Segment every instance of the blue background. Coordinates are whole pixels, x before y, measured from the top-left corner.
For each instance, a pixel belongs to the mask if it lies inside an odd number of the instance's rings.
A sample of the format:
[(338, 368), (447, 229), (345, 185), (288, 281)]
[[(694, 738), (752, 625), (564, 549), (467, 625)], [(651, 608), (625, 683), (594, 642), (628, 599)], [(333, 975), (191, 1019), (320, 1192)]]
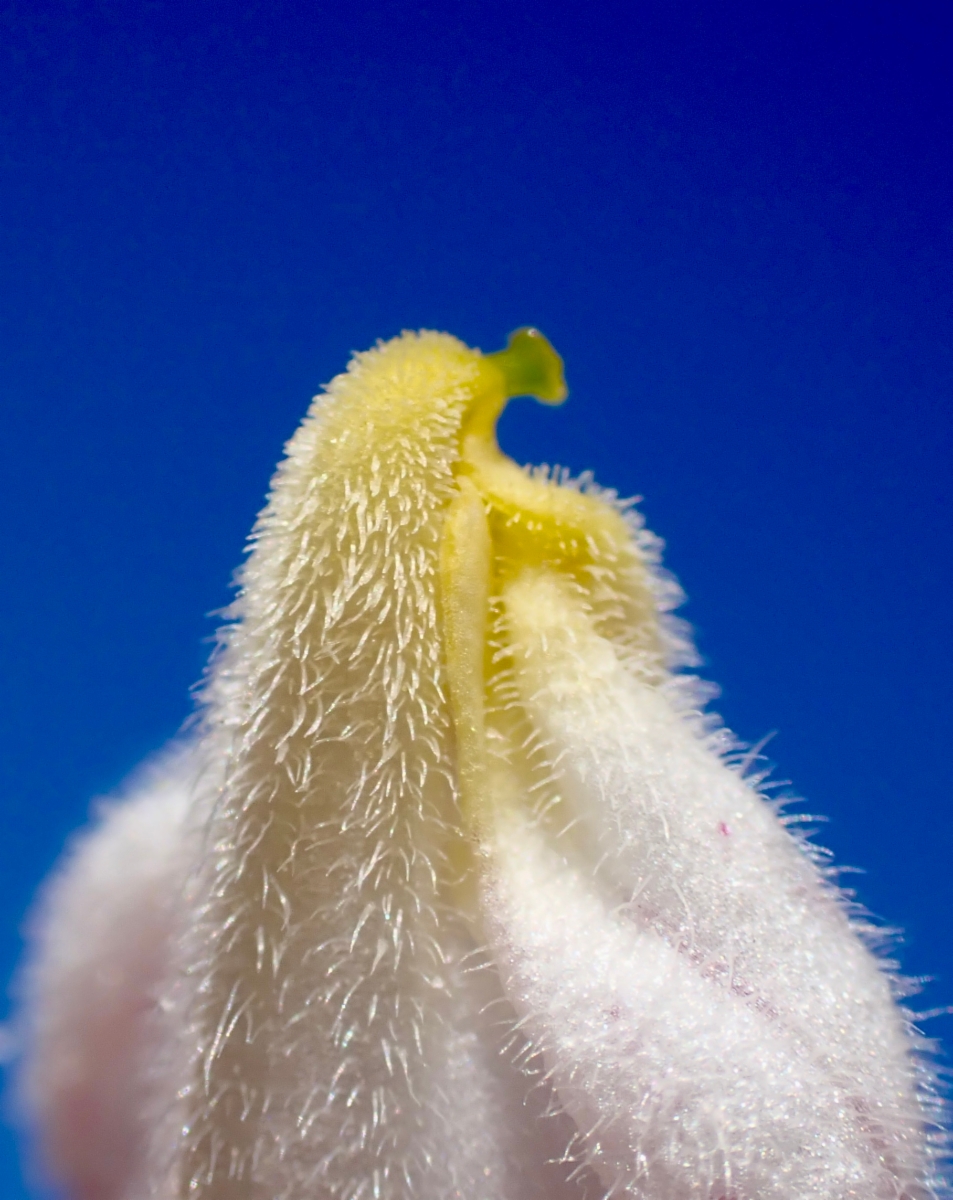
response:
[[(953, 1003), (950, 659), (953, 168), (950, 5), (859, 3), (463, 3), (89, 3), (7, 0), (0, 10), (0, 500), (3, 514), (0, 973), (12, 971), (29, 898), (91, 802), (180, 727), (230, 580), (274, 465), (313, 393), (358, 350), (410, 326), (444, 328), (489, 351), (521, 323), (540, 325), (565, 357), (572, 398), (560, 411), (516, 401), (501, 424), (503, 446), (518, 458), (594, 469), (601, 482), (645, 497), (644, 511), (687, 591), (707, 674), (724, 688), (717, 708), (747, 741), (778, 729), (769, 753), (811, 811), (829, 815), (821, 840), (868, 874), (850, 878), (871, 910), (906, 929), (905, 971), (939, 978), (918, 1002), (924, 1009)], [(0, 1137), (0, 1195), (22, 1195), (12, 1133)]]

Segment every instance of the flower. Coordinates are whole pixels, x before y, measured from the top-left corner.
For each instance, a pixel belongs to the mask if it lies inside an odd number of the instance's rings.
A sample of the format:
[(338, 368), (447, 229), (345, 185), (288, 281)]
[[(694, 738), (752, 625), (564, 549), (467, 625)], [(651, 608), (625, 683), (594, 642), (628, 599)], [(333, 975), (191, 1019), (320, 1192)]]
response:
[(924, 1200), (939, 1188), (935, 1099), (893, 979), (819, 861), (729, 758), (726, 734), (700, 715), (699, 689), (680, 671), (691, 651), (667, 614), (678, 594), (657, 566), (657, 545), (628, 507), (585, 481), (519, 468), (497, 449), (494, 424), (509, 395), (529, 393), (554, 404), (565, 396), (560, 359), (536, 330), (520, 330), (504, 352), (484, 356), (443, 333), (406, 334), (357, 357), (317, 400), (290, 444), (254, 533), (239, 596), (206, 679), (202, 729), (167, 754), (73, 851), (45, 893), (23, 986), (29, 1043), (22, 1083), (50, 1173), (82, 1200), (399, 1200), (554, 1200), (611, 1195), (660, 1200)]

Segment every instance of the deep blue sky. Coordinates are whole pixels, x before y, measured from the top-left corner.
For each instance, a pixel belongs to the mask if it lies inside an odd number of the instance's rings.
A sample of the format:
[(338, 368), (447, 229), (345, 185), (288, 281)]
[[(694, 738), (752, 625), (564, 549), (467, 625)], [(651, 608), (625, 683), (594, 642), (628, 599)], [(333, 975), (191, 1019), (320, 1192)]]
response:
[[(489, 351), (518, 324), (537, 323), (565, 356), (572, 397), (560, 411), (517, 402), (502, 422), (503, 446), (521, 460), (559, 461), (644, 500), (644, 511), (691, 598), (687, 608), (728, 723), (748, 741), (777, 729), (770, 755), (812, 811), (832, 818), (821, 834), (839, 861), (867, 868), (854, 882), (870, 909), (906, 929), (905, 970), (938, 977), (920, 1006), (953, 1004), (951, 754), (951, 392), (953, 388), (953, 7), (937, 4), (534, 3), (151, 3), (8, 0), (0, 10), (0, 507), (5, 515), (0, 626), (3, 690), (0, 874), (0, 972), (7, 977), (18, 955), (18, 928), (32, 893), (90, 804), (181, 725), (234, 567), (278, 456), (314, 392), (358, 350), (410, 326), (444, 328)], [(0, 1137), (0, 1195), (22, 1196), (12, 1138)], [(953, 1019), (939, 1018), (927, 1030), (953, 1033)]]

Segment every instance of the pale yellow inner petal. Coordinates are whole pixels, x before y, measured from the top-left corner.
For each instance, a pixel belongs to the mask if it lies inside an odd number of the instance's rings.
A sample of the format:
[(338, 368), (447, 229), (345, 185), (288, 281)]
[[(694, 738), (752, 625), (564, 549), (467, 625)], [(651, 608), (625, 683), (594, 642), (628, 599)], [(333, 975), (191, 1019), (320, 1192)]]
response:
[(455, 471), (458, 491), (446, 514), (441, 551), (440, 572), (443, 646), (457, 746), (459, 783), (464, 814), (473, 831), (478, 833), (486, 820), (485, 804), (494, 788), (487, 788), (486, 685), (494, 665), (512, 648), (496, 644), (487, 612), (492, 604), (504, 602), (508, 583), (527, 571), (552, 571), (578, 588), (587, 611), (608, 636), (617, 633), (623, 654), (634, 640), (653, 662), (660, 661), (657, 617), (644, 566), (623, 513), (598, 496), (527, 473), (499, 449), (495, 425), (510, 395), (531, 391), (547, 403), (560, 403), (566, 394), (559, 358), (537, 331), (521, 331), (511, 338), (508, 350), (482, 358), (473, 401), (462, 421), (460, 459)]

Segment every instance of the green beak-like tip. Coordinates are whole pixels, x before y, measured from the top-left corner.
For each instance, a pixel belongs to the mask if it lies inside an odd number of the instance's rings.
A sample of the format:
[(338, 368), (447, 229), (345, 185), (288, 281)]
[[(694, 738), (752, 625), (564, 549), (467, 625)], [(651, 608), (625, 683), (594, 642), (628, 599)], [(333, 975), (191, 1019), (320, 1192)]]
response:
[(567, 395), (562, 359), (545, 336), (535, 328), (523, 327), (510, 334), (507, 349), (485, 356), (501, 370), (508, 396), (530, 395), (547, 404), (561, 404)]

